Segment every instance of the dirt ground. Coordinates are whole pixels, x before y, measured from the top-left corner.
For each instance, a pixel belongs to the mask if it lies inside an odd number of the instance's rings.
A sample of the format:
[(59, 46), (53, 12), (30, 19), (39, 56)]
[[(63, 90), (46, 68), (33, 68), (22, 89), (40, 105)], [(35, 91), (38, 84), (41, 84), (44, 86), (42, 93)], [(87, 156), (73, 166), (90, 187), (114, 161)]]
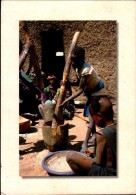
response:
[[(42, 128), (43, 120), (38, 120), (35, 126), (31, 126), (31, 127), (28, 133), (23, 134), (19, 134), (19, 146), (20, 156), (19, 163), (20, 167), (19, 170), (20, 176), (49, 176), (47, 172), (43, 169), (41, 165), (42, 159), (50, 153), (52, 153), (50, 151), (46, 149), (43, 138), (42, 132)], [(87, 129), (87, 122), (76, 116), (74, 116), (73, 120), (66, 121), (69, 125), (69, 140), (68, 149), (79, 151), (80, 151)], [(78, 108), (77, 107), (76, 112), (79, 116), (83, 116), (83, 108)]]

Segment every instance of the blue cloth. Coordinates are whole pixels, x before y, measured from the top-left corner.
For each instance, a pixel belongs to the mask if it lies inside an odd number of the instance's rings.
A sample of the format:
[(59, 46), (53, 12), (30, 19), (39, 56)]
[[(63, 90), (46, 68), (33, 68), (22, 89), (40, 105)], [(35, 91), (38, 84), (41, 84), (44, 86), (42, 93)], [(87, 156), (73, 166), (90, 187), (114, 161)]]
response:
[(32, 81), (28, 75), (22, 70), (21, 71), (21, 76), (30, 83), (32, 83)]
[[(90, 103), (90, 100), (88, 98), (87, 92), (84, 93), (86, 97), (86, 103), (84, 107), (84, 111), (83, 116), (88, 117), (89, 115), (89, 107), (88, 107)], [(93, 91), (97, 91), (102, 89), (103, 87), (104, 89), (104, 84), (101, 79), (98, 84), (94, 89)]]
[(89, 106), (90, 102), (88, 98), (86, 96), (87, 99), (84, 107), (84, 111), (83, 115), (84, 117), (88, 117), (89, 115)]
[(95, 163), (93, 164), (92, 164), (91, 168), (88, 174), (88, 176), (116, 176), (117, 174), (116, 169), (112, 167), (108, 167), (106, 166), (104, 167)]
[(94, 89), (94, 91), (101, 90), (103, 87), (104, 89), (104, 84), (101, 79), (98, 84)]
[(52, 100), (48, 100), (44, 103), (47, 104), (52, 104)]

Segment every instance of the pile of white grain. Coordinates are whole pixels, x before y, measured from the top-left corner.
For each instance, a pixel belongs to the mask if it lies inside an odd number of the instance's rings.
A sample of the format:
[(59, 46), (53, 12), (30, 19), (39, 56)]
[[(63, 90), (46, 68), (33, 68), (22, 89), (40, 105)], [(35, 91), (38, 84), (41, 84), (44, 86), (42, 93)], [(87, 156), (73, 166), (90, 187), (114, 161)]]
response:
[(62, 152), (58, 153), (50, 157), (46, 162), (46, 166), (51, 170), (57, 172), (73, 172), (70, 167), (66, 160), (66, 158), (67, 152)]

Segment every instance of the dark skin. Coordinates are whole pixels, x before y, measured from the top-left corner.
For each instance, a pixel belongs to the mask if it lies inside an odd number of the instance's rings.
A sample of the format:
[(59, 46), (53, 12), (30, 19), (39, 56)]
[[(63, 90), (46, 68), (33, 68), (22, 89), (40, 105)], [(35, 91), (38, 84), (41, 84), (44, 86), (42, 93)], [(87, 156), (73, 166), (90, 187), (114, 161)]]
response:
[[(89, 91), (89, 86), (90, 80), (88, 79), (89, 75), (85, 75), (87, 76), (82, 76), (78, 79), (81, 79), (79, 80), (79, 84), (78, 91), (73, 94), (68, 98), (63, 101), (63, 102), (59, 107), (61, 108), (69, 101), (74, 99), (83, 93), (86, 87)], [(85, 61), (85, 58), (82, 56), (71, 54), (71, 57), (72, 65), (75, 70), (76, 70), (77, 68), (79, 73)], [(92, 119), (90, 122), (90, 128), (88, 128), (86, 136), (84, 142), (85, 145), (87, 145), (88, 141), (93, 130), (91, 129), (94, 129), (94, 123)], [(89, 99), (91, 99), (91, 89), (90, 92), (88, 95)]]
[[(66, 160), (67, 158), (67, 161), (72, 170), (78, 175), (88, 175), (86, 174), (90, 169), (91, 165), (94, 163), (100, 164), (102, 162), (104, 151), (106, 150), (107, 155), (106, 164), (108, 166), (112, 166), (112, 155), (111, 151), (110, 146), (108, 146), (106, 138), (103, 135), (102, 131), (99, 131), (96, 136), (96, 157), (94, 158), (89, 158), (86, 156), (82, 154), (77, 154), (77, 153), (73, 151), (68, 154)], [(107, 107), (111, 104), (110, 101), (106, 98), (101, 98), (99, 101), (101, 108), (100, 112), (94, 113), (95, 112), (91, 109), (90, 108), (90, 113), (93, 119), (98, 126), (102, 127), (106, 127), (107, 125), (111, 125), (114, 123), (113, 118), (107, 120), (107, 118), (105, 118), (104, 112), (109, 108)], [(88, 148), (88, 150), (86, 150), (86, 155), (91, 154), (91, 152)]]
[(55, 95), (56, 91), (55, 83), (55, 79), (53, 78), (51, 79), (49, 79), (49, 86), (47, 87), (49, 87), (52, 94)]
[[(65, 100), (63, 102), (59, 107), (61, 108), (69, 101), (76, 98), (77, 97), (84, 92), (84, 89), (86, 85), (85, 86), (85, 81), (84, 77), (81, 77), (80, 80), (79, 84), (79, 88), (78, 91)], [(80, 70), (81, 69), (83, 64), (84, 64), (84, 58), (82, 58), (79, 56), (72, 54), (71, 57), (72, 65), (75, 70), (77, 67), (79, 72)]]
[(30, 40), (29, 38), (26, 42), (25, 47), (24, 45), (24, 49), (21, 53), (19, 57), (19, 67), (21, 68), (24, 63), (25, 60), (30, 47)]

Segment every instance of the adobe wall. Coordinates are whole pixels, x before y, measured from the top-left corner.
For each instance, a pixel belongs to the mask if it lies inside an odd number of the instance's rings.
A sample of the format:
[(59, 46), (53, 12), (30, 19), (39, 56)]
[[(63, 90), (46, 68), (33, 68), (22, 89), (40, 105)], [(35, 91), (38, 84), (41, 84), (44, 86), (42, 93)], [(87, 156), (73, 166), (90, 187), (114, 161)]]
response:
[[(92, 64), (104, 82), (106, 91), (108, 91), (109, 95), (112, 97), (112, 101), (115, 105), (116, 104), (117, 96), (117, 25), (116, 21), (32, 21), (27, 22), (27, 23), (30, 35), (35, 46), (39, 61), (39, 65), (41, 66), (41, 43), (40, 32), (46, 30), (47, 30), (52, 26), (55, 28), (62, 28), (64, 33), (64, 40), (65, 56), (67, 57), (68, 50), (70, 46), (73, 36), (76, 31), (80, 31), (81, 33), (78, 41), (78, 45), (79, 45), (85, 49), (86, 53), (86, 61), (92, 63)], [(75, 79), (74, 72), (72, 68), (71, 69), (70, 76), (70, 80), (71, 80)], [(25, 43), (24, 39), (24, 35), (22, 31), (20, 31), (20, 39), (21, 39), (23, 43)], [(28, 63), (28, 59), (27, 58), (26, 64)]]

